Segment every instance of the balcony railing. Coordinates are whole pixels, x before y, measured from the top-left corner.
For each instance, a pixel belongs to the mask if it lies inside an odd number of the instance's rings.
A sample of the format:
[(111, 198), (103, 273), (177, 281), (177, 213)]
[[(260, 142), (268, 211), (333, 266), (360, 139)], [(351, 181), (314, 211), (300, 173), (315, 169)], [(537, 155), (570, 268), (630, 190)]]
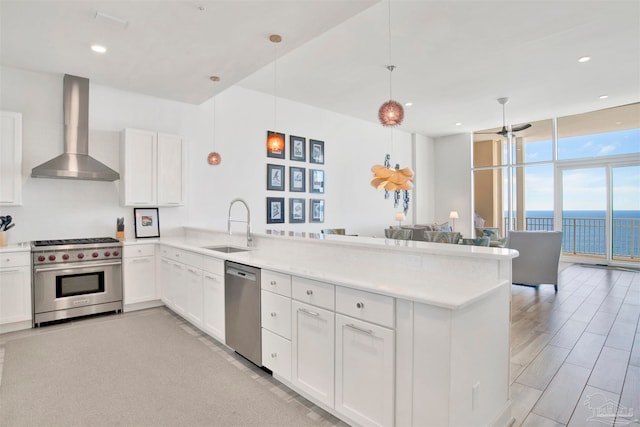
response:
[[(606, 225), (606, 218), (576, 218), (564, 217), (562, 221), (563, 240), (562, 249), (563, 255), (606, 257), (606, 241), (605, 237)], [(639, 240), (640, 218), (614, 218), (612, 226), (612, 259), (640, 262), (639, 254), (640, 238)], [(553, 231), (553, 218), (541, 217), (526, 217), (526, 230), (540, 230)], [(509, 223), (505, 220), (505, 226)]]

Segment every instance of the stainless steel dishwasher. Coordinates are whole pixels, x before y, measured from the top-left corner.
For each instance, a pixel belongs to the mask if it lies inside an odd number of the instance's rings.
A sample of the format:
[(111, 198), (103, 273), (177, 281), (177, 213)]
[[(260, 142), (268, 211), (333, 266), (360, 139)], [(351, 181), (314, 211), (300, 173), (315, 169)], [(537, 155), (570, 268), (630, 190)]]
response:
[(246, 358), (257, 365), (262, 367), (261, 360), (261, 298), (260, 269), (242, 264), (226, 261), (225, 266), (225, 341), (227, 345)]

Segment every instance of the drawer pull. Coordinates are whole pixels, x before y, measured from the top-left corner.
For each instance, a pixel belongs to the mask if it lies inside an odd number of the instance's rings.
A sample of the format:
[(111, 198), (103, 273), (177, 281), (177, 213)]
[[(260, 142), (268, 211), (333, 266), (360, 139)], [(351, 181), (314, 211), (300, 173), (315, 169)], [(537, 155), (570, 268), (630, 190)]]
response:
[(299, 308), (298, 310), (304, 313), (314, 316), (319, 316), (319, 313), (308, 310), (303, 308)]
[(275, 312), (271, 312), (270, 315), (272, 317), (276, 317), (277, 315), (277, 313)]
[(2, 270), (2, 273), (13, 273), (20, 272), (20, 270), (18, 269), (14, 269), (12, 270)]
[(365, 329), (358, 327), (353, 324), (347, 324), (344, 326), (346, 326), (357, 331), (370, 335), (373, 335), (373, 330)]
[(356, 306), (358, 309), (362, 309), (364, 306), (365, 305), (361, 302), (357, 302), (356, 305)]
[(274, 358), (278, 357), (277, 356), (277, 353), (271, 353), (271, 357)]
[(276, 281), (274, 280), (273, 279), (270, 283), (271, 286), (275, 286), (276, 285)]
[(307, 295), (311, 296), (313, 294), (313, 290), (307, 290), (306, 293)]

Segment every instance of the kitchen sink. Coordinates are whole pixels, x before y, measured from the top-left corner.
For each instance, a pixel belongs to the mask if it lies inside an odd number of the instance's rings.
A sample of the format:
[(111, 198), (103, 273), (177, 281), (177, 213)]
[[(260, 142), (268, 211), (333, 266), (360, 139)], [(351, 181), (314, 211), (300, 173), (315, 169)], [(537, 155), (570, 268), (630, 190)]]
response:
[(249, 251), (251, 249), (238, 247), (228, 246), (205, 246), (207, 247), (203, 247), (203, 249), (213, 250), (214, 251), (226, 253), (232, 253)]

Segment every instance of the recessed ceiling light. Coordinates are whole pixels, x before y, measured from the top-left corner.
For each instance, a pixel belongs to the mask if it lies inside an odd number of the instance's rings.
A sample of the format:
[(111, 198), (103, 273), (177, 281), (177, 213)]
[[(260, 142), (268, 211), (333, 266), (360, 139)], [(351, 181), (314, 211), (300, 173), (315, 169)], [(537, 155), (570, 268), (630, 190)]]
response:
[(582, 63), (590, 61), (591, 58), (588, 56), (584, 56), (577, 59), (579, 60), (577, 61)]
[(414, 104), (412, 102), (408, 102), (404, 104), (405, 106), (410, 107)]
[(608, 95), (603, 95), (599, 96), (599, 99), (607, 99), (608, 97)]
[(461, 122), (457, 122), (456, 121), (455, 126), (460, 126), (463, 124)]
[(92, 44), (94, 45), (91, 45), (91, 50), (97, 53), (106, 53), (107, 49), (106, 47), (101, 45), (96, 44)]

